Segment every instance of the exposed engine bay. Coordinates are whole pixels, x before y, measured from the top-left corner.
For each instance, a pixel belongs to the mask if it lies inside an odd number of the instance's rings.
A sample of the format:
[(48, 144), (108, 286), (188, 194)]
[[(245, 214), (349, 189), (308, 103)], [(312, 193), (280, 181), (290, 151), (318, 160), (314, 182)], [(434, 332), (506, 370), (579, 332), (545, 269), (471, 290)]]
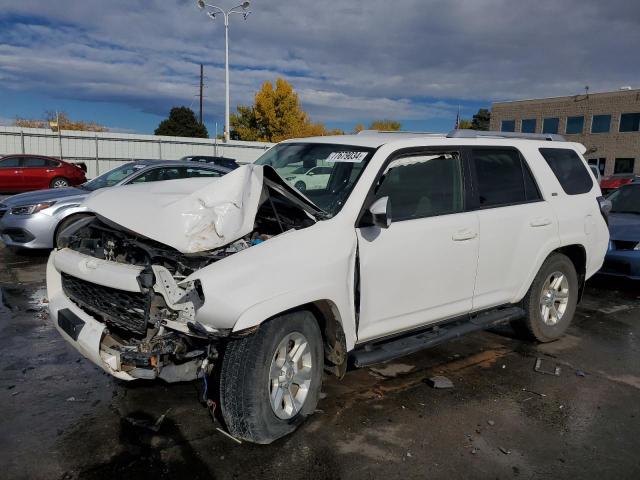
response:
[[(251, 231), (218, 248), (194, 253), (184, 253), (173, 247), (126, 228), (96, 212), (95, 216), (86, 217), (70, 225), (60, 236), (58, 248), (70, 250), (80, 257), (96, 259), (95, 283), (61, 271), (62, 290), (69, 299), (82, 310), (106, 326), (100, 347), (114, 363), (112, 369), (127, 372), (134, 378), (162, 378), (168, 381), (181, 381), (196, 378), (199, 372), (217, 358), (219, 345), (232, 331), (203, 325), (196, 320), (196, 313), (206, 300), (199, 280), (187, 281), (187, 277), (206, 266), (259, 244), (289, 230), (305, 228), (314, 224), (321, 214), (290, 193), (287, 187), (265, 178)], [(138, 292), (99, 284), (100, 267), (111, 263), (136, 267)]]

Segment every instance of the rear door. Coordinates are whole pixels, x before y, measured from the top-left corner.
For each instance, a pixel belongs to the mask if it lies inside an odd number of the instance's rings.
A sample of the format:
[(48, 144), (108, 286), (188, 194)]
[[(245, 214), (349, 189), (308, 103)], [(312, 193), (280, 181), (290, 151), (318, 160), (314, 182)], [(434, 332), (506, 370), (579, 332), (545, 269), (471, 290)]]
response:
[(49, 188), (51, 180), (56, 176), (56, 171), (59, 167), (60, 163), (50, 159), (39, 157), (24, 157), (23, 164), (23, 183), (26, 190), (33, 190)]
[(517, 149), (510, 147), (474, 147), (469, 150), (479, 227), (479, 247), (478, 268), (473, 303), (474, 311), (515, 302), (518, 294), (537, 266), (541, 252), (548, 252), (559, 246), (558, 221), (552, 206), (543, 198), (527, 162)]
[(18, 156), (12, 156), (0, 159), (0, 192), (18, 192), (24, 190), (24, 182), (21, 165), (21, 161), (22, 157)]

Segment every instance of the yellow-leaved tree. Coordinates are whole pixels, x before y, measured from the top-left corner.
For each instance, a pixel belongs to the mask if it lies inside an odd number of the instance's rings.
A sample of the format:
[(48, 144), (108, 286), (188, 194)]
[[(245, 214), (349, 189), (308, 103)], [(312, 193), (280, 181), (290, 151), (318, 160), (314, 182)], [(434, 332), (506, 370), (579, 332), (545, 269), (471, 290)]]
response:
[(271, 81), (264, 82), (260, 90), (256, 93), (253, 106), (238, 105), (236, 113), (232, 114), (230, 119), (231, 127), (231, 138), (236, 140), (278, 142), (286, 139), (333, 134), (340, 134), (344, 132), (335, 129), (328, 131), (322, 123), (315, 123), (310, 120), (308, 114), (302, 110), (298, 96), (291, 84), (282, 78), (278, 78), (275, 83), (275, 88)]

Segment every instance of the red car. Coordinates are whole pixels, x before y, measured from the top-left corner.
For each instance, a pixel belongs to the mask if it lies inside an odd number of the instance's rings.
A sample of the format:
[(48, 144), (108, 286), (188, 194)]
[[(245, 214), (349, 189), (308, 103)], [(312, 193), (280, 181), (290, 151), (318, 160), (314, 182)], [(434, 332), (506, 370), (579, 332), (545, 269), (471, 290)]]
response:
[(616, 174), (602, 179), (601, 184), (600, 184), (602, 192), (606, 194), (623, 186), (632, 183), (638, 177), (633, 174)]
[(85, 172), (79, 167), (55, 158), (37, 155), (15, 154), (0, 158), (0, 192), (12, 193), (51, 188), (60, 188), (79, 185), (86, 182)]

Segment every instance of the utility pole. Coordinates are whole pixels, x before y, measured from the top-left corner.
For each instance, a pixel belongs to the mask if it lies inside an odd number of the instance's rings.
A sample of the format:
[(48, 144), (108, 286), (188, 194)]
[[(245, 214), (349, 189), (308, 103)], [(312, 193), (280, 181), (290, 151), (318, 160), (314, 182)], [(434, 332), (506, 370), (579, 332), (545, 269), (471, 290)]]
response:
[(203, 123), (203, 64), (200, 64), (200, 74), (199, 95), (199, 119), (201, 126)]

